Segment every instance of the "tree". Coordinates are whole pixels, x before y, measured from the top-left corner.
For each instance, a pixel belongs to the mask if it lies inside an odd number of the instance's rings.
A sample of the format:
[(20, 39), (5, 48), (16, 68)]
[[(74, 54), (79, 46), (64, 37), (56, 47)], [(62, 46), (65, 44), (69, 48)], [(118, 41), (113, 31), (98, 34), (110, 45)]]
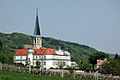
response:
[(92, 65), (93, 70), (94, 72), (94, 67), (96, 63), (97, 65), (97, 57), (94, 55), (90, 55), (89, 61)]
[(107, 57), (109, 56), (103, 52), (98, 52), (96, 53), (92, 53), (89, 58), (89, 62), (92, 64), (93, 70), (94, 71), (95, 70), (94, 67), (96, 63), (97, 65), (97, 59), (102, 59), (102, 60)]
[(100, 72), (104, 74), (109, 74), (116, 75), (120, 75), (120, 61), (116, 59), (109, 59), (109, 60), (104, 62), (101, 67), (99, 71)]
[(40, 68), (41, 67), (40, 64), (41, 64), (40, 61), (37, 60), (36, 63), (36, 68)]
[(67, 67), (66, 70), (68, 70), (72, 75), (74, 72), (75, 68), (73, 67)]
[(119, 54), (118, 56), (117, 52), (114, 58), (115, 59), (119, 59)]
[(0, 50), (1, 52), (3, 45), (2, 47), (2, 42), (0, 40)]
[(80, 67), (81, 70), (88, 72), (92, 71), (92, 65), (90, 63), (86, 62), (83, 62), (82, 60)]
[(13, 64), (13, 57), (14, 53), (10, 52), (6, 52), (2, 51), (0, 53), (0, 62), (4, 64)]
[(21, 62), (19, 63), (14, 63), (16, 66), (21, 67), (25, 67), (25, 65)]

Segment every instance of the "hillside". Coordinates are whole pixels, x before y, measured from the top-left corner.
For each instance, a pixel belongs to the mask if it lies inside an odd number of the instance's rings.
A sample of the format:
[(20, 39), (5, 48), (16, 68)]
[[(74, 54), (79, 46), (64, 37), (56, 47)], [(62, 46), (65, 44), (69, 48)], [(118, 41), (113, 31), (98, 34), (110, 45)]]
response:
[[(43, 47), (50, 48), (58, 49), (58, 48), (60, 45), (63, 50), (67, 50), (71, 53), (72, 57), (72, 60), (77, 62), (78, 64), (80, 61), (81, 60), (87, 60), (90, 54), (94, 52), (96, 52), (98, 51), (93, 48), (85, 45), (83, 45), (76, 43), (65, 41), (52, 38), (48, 37), (44, 37), (42, 38), (43, 40)], [(34, 37), (21, 33), (17, 33), (17, 32), (11, 34), (7, 34), (3, 33), (0, 32), (0, 41), (2, 44), (2, 46), (6, 49), (10, 49), (11, 51), (15, 51), (17, 49), (23, 48), (24, 46), (24, 44), (30, 44), (31, 46), (32, 42), (32, 38)]]

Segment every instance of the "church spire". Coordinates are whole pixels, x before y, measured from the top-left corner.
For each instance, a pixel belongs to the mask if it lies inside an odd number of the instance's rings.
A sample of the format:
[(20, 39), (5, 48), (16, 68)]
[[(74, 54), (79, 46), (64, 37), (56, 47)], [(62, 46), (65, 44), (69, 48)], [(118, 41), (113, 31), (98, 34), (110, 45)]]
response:
[(42, 38), (40, 32), (39, 22), (38, 15), (38, 8), (36, 11), (36, 19), (34, 32), (33, 45), (34, 50), (35, 49), (39, 49), (42, 48)]
[(38, 15), (38, 7), (36, 10), (36, 20), (35, 24), (34, 35), (41, 35), (40, 32), (39, 22)]

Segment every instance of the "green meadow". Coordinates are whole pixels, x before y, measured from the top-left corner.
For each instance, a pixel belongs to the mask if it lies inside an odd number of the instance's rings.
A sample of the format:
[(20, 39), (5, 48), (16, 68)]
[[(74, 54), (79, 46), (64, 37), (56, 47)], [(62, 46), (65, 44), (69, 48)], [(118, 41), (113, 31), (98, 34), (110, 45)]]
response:
[(84, 78), (79, 79), (71, 78), (63, 78), (56, 76), (40, 75), (36, 74), (22, 73), (10, 71), (0, 71), (0, 80), (87, 80)]

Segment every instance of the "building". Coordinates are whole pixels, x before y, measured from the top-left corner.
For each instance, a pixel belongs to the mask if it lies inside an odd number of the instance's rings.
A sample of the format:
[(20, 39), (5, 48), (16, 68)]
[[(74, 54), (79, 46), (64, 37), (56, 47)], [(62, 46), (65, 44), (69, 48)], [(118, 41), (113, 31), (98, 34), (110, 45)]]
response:
[(16, 50), (14, 57), (14, 63), (23, 63), (24, 65), (28, 64), (32, 66), (36, 66), (36, 61), (39, 61), (41, 66), (41, 69), (45, 69), (56, 68), (60, 68), (60, 66), (65, 67), (70, 66), (71, 64), (71, 57), (69, 52), (68, 51), (64, 51), (59, 48), (59, 50), (57, 50), (50, 48), (43, 48), (42, 45), (42, 37), (40, 31), (39, 23), (38, 14), (38, 9), (36, 12), (36, 20), (34, 32), (33, 44), (32, 48), (30, 47), (30, 49), (26, 49), (30, 46), (29, 45), (26, 46), (28, 47), (24, 49), (20, 49)]
[(95, 69), (99, 69), (100, 67), (107, 59), (102, 59), (104, 60), (100, 59), (97, 59), (97, 64), (95, 65)]

